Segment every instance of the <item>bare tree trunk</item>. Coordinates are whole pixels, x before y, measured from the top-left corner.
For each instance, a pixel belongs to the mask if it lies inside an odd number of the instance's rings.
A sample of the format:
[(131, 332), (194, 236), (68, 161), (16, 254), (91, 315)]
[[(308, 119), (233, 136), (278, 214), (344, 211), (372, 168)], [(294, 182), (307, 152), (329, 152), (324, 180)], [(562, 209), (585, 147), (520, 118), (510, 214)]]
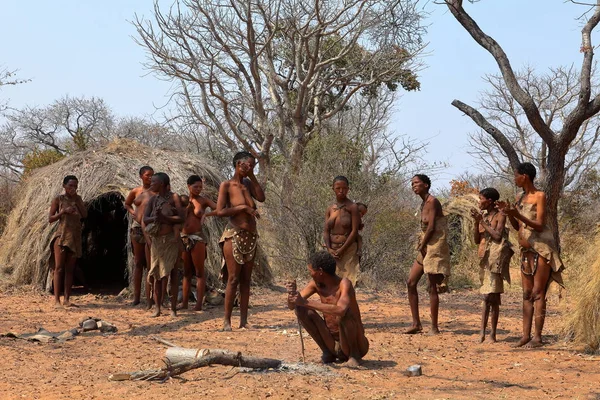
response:
[(546, 194), (547, 199), (546, 220), (553, 232), (554, 238), (560, 250), (560, 239), (558, 223), (558, 203), (563, 190), (565, 175), (564, 162), (565, 164), (565, 156), (557, 150), (551, 152), (550, 150), (547, 161), (546, 176), (542, 183), (542, 189)]

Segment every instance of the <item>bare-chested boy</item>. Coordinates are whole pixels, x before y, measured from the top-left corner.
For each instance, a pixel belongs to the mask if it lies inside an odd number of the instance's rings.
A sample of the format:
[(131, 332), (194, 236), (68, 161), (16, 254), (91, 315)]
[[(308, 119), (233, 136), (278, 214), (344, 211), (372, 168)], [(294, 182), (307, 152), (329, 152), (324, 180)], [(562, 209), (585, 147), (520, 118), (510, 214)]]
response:
[(238, 152), (233, 159), (233, 163), (235, 170), (234, 176), (220, 185), (216, 211), (218, 217), (229, 217), (229, 222), (219, 241), (222, 248), (226, 264), (227, 284), (225, 299), (225, 313), (223, 330), (231, 331), (231, 316), (233, 308), (233, 304), (238, 285), (240, 289), (240, 328), (248, 328), (247, 318), (250, 290), (250, 283), (258, 239), (256, 220), (258, 216), (254, 199), (262, 203), (265, 199), (265, 194), (254, 174), (255, 159), (249, 152)]
[(177, 270), (176, 266), (179, 261), (181, 253), (180, 248), (180, 237), (175, 235), (174, 225), (184, 223), (184, 212), (178, 195), (168, 190), (171, 181), (166, 173), (156, 173), (152, 178), (150, 190), (157, 194), (151, 197), (145, 209), (143, 221), (146, 225), (145, 230), (151, 241), (151, 259), (149, 276), (154, 278), (153, 290), (156, 310), (153, 316), (156, 317), (160, 315), (162, 302), (164, 285), (169, 277), (171, 278), (171, 315), (175, 317), (178, 288)]
[[(369, 342), (365, 335), (364, 329), (352, 282), (347, 278), (342, 278), (336, 275), (336, 262), (333, 256), (326, 251), (321, 251), (312, 255), (308, 268), (312, 281), (299, 293), (288, 290), (288, 307), (295, 310), (301, 324), (311, 336), (323, 352), (321, 360), (325, 363), (330, 363), (336, 360), (347, 361), (346, 366), (355, 367), (359, 365), (369, 349)], [(319, 295), (320, 302), (306, 300), (315, 293)], [(317, 311), (323, 312), (322, 318)]]
[[(135, 188), (130, 191), (125, 201), (125, 207), (132, 217), (130, 233), (132, 248), (134, 256), (133, 287), (134, 285), (134, 299), (132, 305), (134, 306), (140, 304), (141, 290), (141, 285), (143, 273), (143, 269), (148, 266), (148, 261), (146, 257), (146, 245), (147, 243), (142, 226), (142, 222), (145, 206), (150, 196), (148, 192), (154, 171), (150, 166), (142, 166), (139, 171), (139, 176), (142, 181), (142, 185)], [(151, 303), (151, 290), (147, 287), (146, 294), (148, 305)]]
[(212, 210), (216, 210), (216, 203), (213, 201), (201, 195), (203, 187), (203, 181), (201, 177), (197, 175), (193, 175), (188, 178), (187, 183), (189, 191), (189, 204), (186, 209), (186, 217), (181, 236), (184, 247), (183, 255), (184, 267), (183, 290), (183, 296), (181, 308), (188, 309), (188, 303), (192, 274), (195, 273), (197, 280), (196, 286), (197, 302), (194, 310), (198, 311), (202, 310), (206, 280), (204, 268), (206, 256), (206, 249), (207, 241), (202, 230), (204, 217), (216, 215), (216, 211), (205, 213), (206, 208), (210, 207)]

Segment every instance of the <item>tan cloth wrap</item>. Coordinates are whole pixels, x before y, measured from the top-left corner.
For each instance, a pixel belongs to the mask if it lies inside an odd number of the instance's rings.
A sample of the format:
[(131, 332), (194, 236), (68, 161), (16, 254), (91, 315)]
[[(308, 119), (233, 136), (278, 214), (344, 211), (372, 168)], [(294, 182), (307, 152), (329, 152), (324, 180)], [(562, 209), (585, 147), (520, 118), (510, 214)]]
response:
[(168, 232), (167, 234), (160, 236), (155, 236), (151, 241), (151, 266), (148, 274), (156, 279), (161, 279), (168, 276), (176, 265), (179, 260), (180, 256), (179, 238), (176, 237), (173, 232)]
[[(79, 213), (74, 214), (63, 214), (60, 218), (57, 231), (55, 233), (51, 242), (51, 247), (56, 242), (59, 246), (67, 248), (75, 254), (76, 258), (80, 258), (82, 255), (82, 228), (81, 217)], [(76, 202), (70, 200), (64, 195), (59, 195), (59, 212), (68, 207), (76, 207)]]
[[(442, 274), (445, 276), (450, 276), (450, 253), (447, 241), (447, 233), (448, 229), (447, 216), (436, 218), (434, 233), (426, 246), (425, 257), (419, 251), (416, 261), (423, 266), (425, 274)], [(424, 230), (420, 236), (419, 242), (424, 238)]]
[[(531, 249), (538, 253), (540, 257), (544, 258), (550, 266), (552, 270), (551, 279), (555, 281), (564, 288), (561, 272), (565, 267), (559, 255), (552, 231), (548, 226), (544, 226), (543, 232), (536, 231), (527, 225), (520, 234), (522, 238), (526, 240), (529, 244)], [(537, 219), (537, 208), (536, 204), (522, 203), (520, 212), (523, 216), (533, 221)]]
[(480, 258), (480, 280), (482, 285), (480, 289), (480, 294), (500, 293), (504, 293), (504, 281), (510, 282), (510, 273), (509, 269), (511, 259), (514, 253), (511, 244), (508, 240), (508, 233), (505, 228), (501, 241), (497, 242), (492, 239), (489, 233), (484, 232), (485, 247), (483, 253)]
[(356, 241), (349, 246), (347, 248), (343, 254), (339, 259), (336, 259), (336, 274), (343, 278), (347, 278), (351, 281), (353, 286), (355, 286), (360, 272), (360, 267), (358, 255), (356, 254), (358, 247)]

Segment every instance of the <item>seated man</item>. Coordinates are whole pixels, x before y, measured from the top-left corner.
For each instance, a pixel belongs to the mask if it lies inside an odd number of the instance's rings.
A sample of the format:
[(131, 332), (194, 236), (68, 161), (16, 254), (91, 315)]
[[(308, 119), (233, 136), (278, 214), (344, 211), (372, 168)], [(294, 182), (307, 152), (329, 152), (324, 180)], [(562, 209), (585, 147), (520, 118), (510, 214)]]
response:
[[(322, 359), (323, 363), (330, 363), (336, 360), (347, 361), (346, 365), (350, 367), (357, 367), (361, 362), (369, 347), (369, 343), (365, 335), (360, 313), (353, 286), (349, 279), (336, 276), (336, 262), (332, 255), (325, 251), (321, 251), (312, 255), (308, 269), (313, 280), (299, 293), (294, 290), (288, 290), (288, 307), (295, 310), (301, 324), (316, 342), (323, 352)], [(319, 294), (320, 302), (306, 300), (315, 293)], [(323, 314), (323, 318), (316, 312), (320, 310)]]

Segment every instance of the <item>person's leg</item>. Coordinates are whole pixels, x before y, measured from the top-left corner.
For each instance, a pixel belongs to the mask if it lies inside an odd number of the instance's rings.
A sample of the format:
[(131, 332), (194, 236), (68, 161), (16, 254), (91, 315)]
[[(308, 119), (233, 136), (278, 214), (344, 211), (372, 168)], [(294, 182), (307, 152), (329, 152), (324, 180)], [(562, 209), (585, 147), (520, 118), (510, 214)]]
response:
[(171, 311), (171, 316), (175, 316), (177, 315), (176, 311), (178, 295), (178, 266), (176, 262), (170, 274), (170, 283), (171, 281), (170, 289)]
[(525, 347), (532, 348), (543, 346), (542, 337), (542, 332), (545, 320), (546, 306), (546, 291), (551, 272), (551, 268), (545, 259), (539, 256), (537, 269), (533, 278), (534, 282), (532, 292), (532, 299), (534, 311), (534, 334), (532, 340), (527, 343)]
[[(521, 274), (522, 278), (523, 298), (522, 315), (523, 313), (523, 333), (522, 337), (516, 345), (516, 347), (520, 347), (531, 341), (531, 331), (533, 312), (533, 307), (532, 294), (534, 281), (533, 276), (527, 274), (522, 271)], [(530, 252), (527, 252), (522, 262), (527, 264), (521, 267), (528, 273), (533, 270), (534, 254)]]
[(406, 284), (407, 284), (409, 304), (410, 306), (412, 318), (412, 327), (404, 333), (408, 334), (412, 334), (417, 333), (422, 331), (422, 327), (419, 314), (417, 285), (423, 274), (423, 265), (422, 265), (415, 261), (412, 266)]
[(67, 307), (71, 305), (70, 300), (70, 296), (73, 282), (73, 278), (75, 266), (77, 259), (72, 251), (65, 250), (66, 257), (65, 262), (64, 297), (64, 306)]
[(360, 322), (357, 317), (348, 311), (344, 317), (340, 318), (339, 322), (340, 330), (340, 346), (342, 351), (348, 358), (346, 365), (350, 367), (358, 367), (362, 361), (362, 357), (368, 352), (369, 347), (369, 343), (360, 328)]
[(202, 242), (198, 242), (192, 250), (191, 255), (192, 262), (195, 269), (196, 281), (196, 292), (197, 302), (194, 311), (201, 311), (204, 300), (204, 296), (206, 284), (205, 268), (206, 250), (206, 244)]
[[(146, 294), (147, 308), (148, 310), (152, 307), (153, 303), (153, 298), (154, 277), (148, 275), (146, 285)], [(151, 264), (151, 258), (150, 245), (147, 239), (144, 248), (145, 264), (148, 269)]]
[(134, 257), (133, 285), (134, 287), (134, 299), (132, 303), (133, 306), (140, 304), (141, 292), (141, 288), (143, 273), (144, 268), (146, 259), (145, 254), (145, 244), (139, 243), (133, 237), (131, 241)]
[(55, 263), (53, 281), (54, 288), (55, 306), (60, 306), (60, 297), (62, 293), (63, 284), (66, 259), (66, 251), (63, 251), (63, 248), (58, 244), (58, 240), (55, 239), (53, 243), (53, 250), (55, 259)]
[(490, 294), (486, 294), (483, 298), (483, 305), (481, 317), (480, 342), (484, 342), (485, 338), (486, 329), (488, 321), (490, 308)]
[(248, 312), (250, 292), (251, 276), (254, 264), (254, 260), (249, 262), (245, 263), (241, 270), (240, 277), (240, 328), (248, 328)]
[(490, 294), (491, 318), (491, 326), (490, 341), (495, 343), (497, 340), (496, 334), (497, 332), (497, 327), (499, 316), (499, 307), (501, 302), (500, 299), (501, 293), (494, 293)]
[(188, 309), (189, 296), (191, 287), (191, 283), (194, 267), (191, 252), (185, 251), (182, 254), (183, 256), (184, 276), (183, 274), (182, 292), (183, 290), (181, 309)]
[(444, 276), (441, 274), (427, 274), (429, 282), (429, 286), (430, 308), (432, 327), (431, 334), (436, 334), (440, 333), (438, 325), (439, 305), (439, 297), (437, 287), (443, 280)]
[(296, 314), (302, 326), (318, 345), (322, 352), (322, 361), (325, 363), (329, 363), (334, 362), (336, 358), (335, 349), (335, 340), (331, 334), (323, 318), (316, 312), (303, 307), (296, 307)]
[(223, 252), (228, 273), (228, 277), (225, 295), (225, 309), (223, 329), (225, 331), (231, 331), (231, 318), (235, 297), (240, 281), (240, 275), (242, 266), (235, 261), (233, 254), (233, 244), (231, 239), (226, 239), (223, 245)]
[(168, 279), (167, 277), (161, 279), (157, 279), (155, 276), (153, 287), (154, 295), (155, 313), (151, 316), (156, 317), (160, 316), (161, 312), (161, 308), (163, 297), (163, 289), (164, 281)]

